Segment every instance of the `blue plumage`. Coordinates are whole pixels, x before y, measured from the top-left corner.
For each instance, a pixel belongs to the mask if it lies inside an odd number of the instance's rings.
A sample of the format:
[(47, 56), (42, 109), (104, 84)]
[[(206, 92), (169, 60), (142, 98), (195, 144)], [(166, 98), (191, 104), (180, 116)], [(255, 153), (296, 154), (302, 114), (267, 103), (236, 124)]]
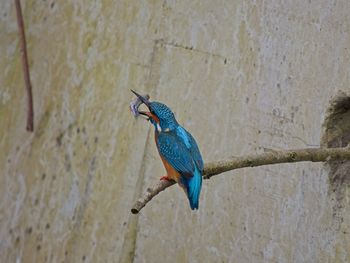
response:
[(185, 187), (187, 190), (187, 195), (189, 200), (190, 206), (192, 210), (197, 209), (198, 209), (199, 203), (199, 199), (202, 183), (202, 175), (198, 169), (197, 167), (192, 177), (188, 177), (182, 176), (181, 178), (181, 182)]
[(184, 187), (188, 197), (191, 209), (198, 209), (199, 199), (202, 184), (203, 162), (197, 143), (191, 134), (178, 124), (172, 111), (164, 104), (157, 102), (150, 102), (148, 106), (150, 110), (150, 120), (155, 127), (157, 146), (160, 154), (180, 175), (179, 183)]
[(194, 174), (195, 168), (195, 164), (191, 155), (189, 151), (181, 138), (182, 137), (177, 136), (173, 130), (168, 132), (159, 132), (157, 136), (157, 143), (159, 152), (181, 175), (190, 177)]
[(200, 172), (203, 173), (204, 165), (201, 154), (199, 150), (198, 146), (195, 140), (192, 135), (183, 128), (180, 126), (179, 125), (179, 129), (182, 129), (185, 133), (189, 142), (190, 147), (188, 147), (191, 155), (197, 166)]

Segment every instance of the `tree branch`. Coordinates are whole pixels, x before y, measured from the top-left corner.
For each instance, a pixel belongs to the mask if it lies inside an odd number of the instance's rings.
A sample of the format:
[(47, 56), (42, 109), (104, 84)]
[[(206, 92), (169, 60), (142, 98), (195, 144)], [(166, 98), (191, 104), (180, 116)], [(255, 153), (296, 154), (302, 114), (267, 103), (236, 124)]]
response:
[(23, 70), (26, 90), (27, 94), (27, 122), (26, 127), (27, 131), (31, 131), (32, 132), (34, 128), (34, 114), (33, 107), (32, 88), (30, 80), (29, 66), (27, 53), (26, 44), (24, 25), (21, 7), (20, 0), (15, 0), (16, 11), (18, 28), (19, 28), (20, 46), (20, 50)]
[[(249, 155), (241, 157), (233, 157), (230, 159), (222, 161), (208, 163), (205, 165), (203, 175), (204, 179), (210, 179), (211, 177), (231, 170), (248, 167), (252, 167), (275, 164), (282, 163), (290, 163), (307, 161), (316, 162), (322, 162), (334, 160), (350, 160), (350, 143), (347, 147), (337, 148), (321, 148), (303, 149), (289, 150), (275, 151), (259, 154)], [(176, 183), (172, 181), (161, 180), (152, 187), (148, 188), (145, 194), (135, 202), (131, 210), (132, 214), (137, 214), (153, 197), (167, 188)]]

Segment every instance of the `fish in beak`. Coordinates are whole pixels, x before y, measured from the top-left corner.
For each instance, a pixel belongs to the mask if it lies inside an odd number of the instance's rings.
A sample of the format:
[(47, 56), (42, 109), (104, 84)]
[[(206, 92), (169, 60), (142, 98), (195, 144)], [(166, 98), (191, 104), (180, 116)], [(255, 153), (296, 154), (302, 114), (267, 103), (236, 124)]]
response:
[(145, 104), (148, 108), (150, 111), (150, 103), (149, 98), (151, 97), (147, 94), (143, 96), (139, 94), (133, 90), (130, 90), (138, 97), (130, 103), (130, 109), (134, 116), (137, 117), (140, 115), (143, 115), (147, 117), (147, 120), (153, 116), (151, 113), (151, 112), (140, 111), (139, 108), (142, 105), (140, 104)]

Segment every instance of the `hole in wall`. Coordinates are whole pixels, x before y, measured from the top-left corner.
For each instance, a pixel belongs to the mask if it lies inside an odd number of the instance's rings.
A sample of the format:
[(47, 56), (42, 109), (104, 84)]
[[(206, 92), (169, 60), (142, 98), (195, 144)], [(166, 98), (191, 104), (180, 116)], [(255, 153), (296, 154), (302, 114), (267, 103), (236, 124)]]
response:
[[(327, 110), (325, 120), (323, 126), (323, 134), (321, 144), (324, 147), (334, 148), (335, 147), (346, 147), (350, 142), (350, 96), (347, 96), (344, 92), (340, 92), (332, 99), (331, 99), (329, 108)], [(330, 175), (329, 179), (331, 184), (338, 184), (336, 183), (345, 184), (350, 184), (350, 161), (332, 161), (327, 163), (330, 167)]]
[[(321, 142), (322, 147), (327, 147), (331, 148), (338, 147), (346, 147), (350, 142), (350, 95), (343, 92), (338, 92), (330, 101), (330, 103), (326, 113), (325, 120), (323, 126), (323, 132)], [(335, 205), (333, 208), (333, 216), (339, 219), (341, 224), (343, 221), (342, 210), (346, 210), (348, 205), (346, 201), (350, 196), (350, 173), (350, 160), (330, 160), (327, 164), (329, 171), (329, 180), (331, 197), (335, 200)]]

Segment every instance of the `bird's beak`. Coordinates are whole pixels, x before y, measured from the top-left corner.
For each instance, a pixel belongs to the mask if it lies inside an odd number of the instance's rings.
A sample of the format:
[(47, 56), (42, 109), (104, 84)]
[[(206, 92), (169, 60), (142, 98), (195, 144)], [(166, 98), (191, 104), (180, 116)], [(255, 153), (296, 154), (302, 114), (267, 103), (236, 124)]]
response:
[(150, 106), (150, 101), (146, 98), (142, 96), (133, 90), (131, 90), (142, 102), (143, 103), (149, 108)]
[[(150, 109), (150, 101), (145, 97), (139, 94), (133, 90), (131, 90), (138, 98), (138, 99)], [(147, 117), (147, 119), (148, 121), (151, 117), (152, 119), (152, 114), (150, 112), (140, 111), (137, 109), (138, 113)]]
[(153, 118), (152, 114), (150, 112), (140, 111), (139, 110), (139, 114), (143, 115), (147, 117), (147, 118), (145, 119), (150, 120), (150, 118)]

